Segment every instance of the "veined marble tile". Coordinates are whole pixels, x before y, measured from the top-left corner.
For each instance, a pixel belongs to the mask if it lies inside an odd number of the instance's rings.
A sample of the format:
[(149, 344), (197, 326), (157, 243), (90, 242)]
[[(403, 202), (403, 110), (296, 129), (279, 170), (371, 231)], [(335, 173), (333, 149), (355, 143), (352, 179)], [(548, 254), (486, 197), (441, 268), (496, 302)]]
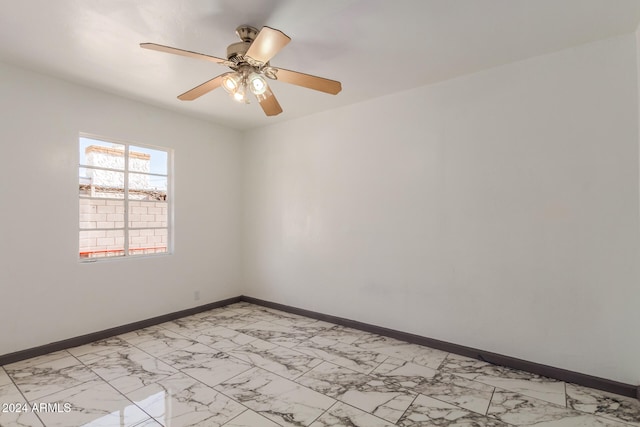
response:
[(256, 307), (256, 305), (245, 301), (241, 301), (225, 306), (224, 308), (232, 309), (243, 308), (249, 308)]
[(196, 341), (192, 340), (174, 332), (162, 328), (162, 330), (154, 333), (151, 339), (146, 340), (133, 344), (138, 348), (156, 357), (158, 357), (189, 346), (196, 344)]
[(215, 327), (225, 327), (230, 329), (239, 330), (250, 325), (262, 321), (259, 319), (248, 317), (212, 317), (206, 319)]
[(139, 424), (137, 424), (133, 427), (163, 427), (162, 425), (155, 420), (151, 418), (148, 419)]
[(393, 357), (412, 362), (416, 364), (429, 367), (433, 369), (438, 369), (446, 357), (448, 353), (439, 350), (386, 337), (372, 334), (366, 334), (356, 341), (353, 345), (363, 349), (372, 350), (388, 356)]
[(217, 356), (220, 351), (199, 343), (194, 344), (176, 351), (160, 356), (160, 359), (179, 370), (192, 367), (197, 367), (205, 363), (210, 361)]
[(208, 361), (200, 365), (181, 369), (181, 371), (209, 386), (214, 386), (252, 368), (252, 366), (227, 354), (222, 352), (218, 352)]
[(264, 321), (260, 321), (238, 329), (240, 332), (286, 347), (292, 347), (310, 338), (323, 329), (321, 326), (315, 327), (311, 325), (299, 326), (294, 328), (277, 324), (272, 322)]
[(238, 304), (235, 304), (224, 307), (221, 307), (222, 311), (231, 313), (235, 316), (250, 315), (256, 312), (256, 311), (260, 311), (268, 308), (260, 306), (251, 304), (242, 305)]
[(308, 321), (314, 320), (305, 317), (265, 307), (244, 302), (242, 302), (196, 314), (190, 317), (201, 319), (210, 319), (211, 323), (225, 319), (235, 322), (238, 324), (243, 323), (247, 324), (262, 321), (274, 321), (282, 319), (305, 319)]
[(118, 337), (111, 337), (106, 339), (101, 340), (77, 347), (68, 349), (69, 353), (76, 357), (84, 363), (90, 361), (91, 357), (97, 356), (101, 356), (120, 350), (131, 347), (130, 344)]
[(18, 370), (31, 367), (36, 366), (40, 364), (52, 362), (59, 359), (65, 358), (70, 356), (70, 353), (65, 350), (59, 351), (36, 357), (5, 365), (3, 366), (7, 370)]
[(489, 405), (493, 393), (494, 387), (450, 374), (446, 374), (421, 365), (390, 357), (374, 370), (371, 374), (385, 377), (414, 392), (424, 394), (478, 413), (484, 415)]
[(219, 391), (280, 425), (300, 427), (309, 425), (336, 401), (301, 385), (259, 368), (253, 368), (215, 387)]
[(280, 425), (249, 409), (244, 412), (224, 425), (224, 427), (279, 427)]
[(494, 391), (495, 387), (451, 374), (439, 373), (436, 376), (422, 384), (417, 385), (413, 390), (422, 394), (460, 407), (482, 415), (486, 414)]
[(217, 310), (213, 310), (201, 318), (210, 323), (212, 327), (226, 327), (232, 329), (238, 329), (260, 321), (261, 319), (252, 316), (251, 310), (245, 309), (229, 310), (231, 309), (221, 309)]
[(307, 372), (322, 362), (322, 360), (269, 342), (258, 339), (246, 345), (237, 348), (227, 353), (246, 362), (282, 376), (289, 379), (293, 379)]
[(16, 385), (25, 396), (29, 400), (37, 399), (78, 385), (97, 378), (96, 374), (94, 373), (75, 358), (67, 353), (66, 357), (60, 358), (24, 368), (16, 369), (11, 365), (7, 365), (5, 369)]
[(176, 369), (148, 354), (134, 347), (131, 347), (109, 353), (103, 356), (92, 358), (90, 363), (85, 364), (99, 376), (107, 381), (123, 394), (142, 387), (177, 373)]
[(616, 421), (622, 421), (635, 426), (640, 426), (640, 401), (633, 398), (618, 395), (573, 384), (568, 383), (566, 386), (567, 400), (567, 406), (574, 409), (596, 415)]
[(338, 401), (309, 427), (392, 427), (395, 425), (354, 407)]
[(300, 316), (295, 318), (286, 317), (282, 317), (278, 319), (273, 320), (272, 323), (293, 328), (305, 328), (313, 332), (317, 333), (327, 329), (331, 329), (337, 325), (331, 323), (322, 321), (315, 319)]
[(10, 378), (4, 369), (0, 366), (0, 387), (6, 385), (12, 384), (12, 382)]
[(403, 415), (397, 424), (401, 427), (426, 426), (469, 427), (509, 427), (506, 423), (486, 416), (462, 409), (453, 405), (422, 395), (418, 395), (416, 399)]
[(454, 374), (465, 378), (539, 399), (562, 406), (566, 406), (565, 386), (564, 382), (559, 381), (529, 373), (491, 364), (462, 356), (450, 354), (444, 362), (440, 369), (442, 372)]
[[(39, 427), (43, 425), (37, 417), (31, 410), (31, 408), (17, 388), (10, 382), (0, 386), (0, 415), (0, 426), (7, 427)], [(6, 408), (2, 405), (8, 404)], [(2, 372), (1, 367), (0, 372)]]
[(297, 382), (316, 391), (341, 401), (393, 423), (396, 423), (417, 395), (388, 378), (360, 373), (343, 367), (324, 362), (301, 377), (297, 379)]
[(364, 335), (369, 334), (366, 332), (338, 325), (336, 325), (330, 328), (320, 331), (316, 334), (314, 336), (327, 342), (349, 344), (352, 344), (358, 340)]
[(488, 411), (488, 415), (512, 425), (520, 426), (571, 427), (577, 426), (584, 427), (624, 427), (628, 425), (605, 418), (595, 416), (547, 402), (542, 400), (505, 390), (496, 389)]
[(160, 324), (159, 326), (176, 333), (181, 335), (188, 336), (192, 335), (196, 331), (203, 329), (209, 328), (213, 325), (209, 322), (200, 318), (197, 318), (193, 316), (177, 319)]
[(362, 373), (369, 373), (379, 366), (388, 357), (377, 352), (363, 349), (351, 345), (333, 341), (316, 336), (298, 345), (293, 349), (314, 357), (322, 359), (347, 368), (355, 370)]
[(273, 308), (257, 305), (251, 305), (249, 308), (253, 310), (254, 312), (258, 311), (268, 313), (276, 316), (280, 318), (301, 319), (306, 319), (313, 320), (308, 317), (275, 309)]
[(461, 407), (483, 415), (486, 413), (495, 387), (450, 374), (443, 373), (421, 365), (390, 357), (374, 370), (372, 374), (385, 377), (412, 391), (426, 395)]
[(191, 316), (197, 319), (202, 319), (213, 316), (219, 315), (223, 315), (225, 314), (231, 317), (236, 315), (231, 308), (228, 308), (232, 306), (224, 306), (226, 307), (221, 307), (197, 313)]
[(539, 399), (562, 406), (566, 406), (566, 396), (564, 390), (564, 383), (559, 381), (551, 380), (540, 377), (540, 381), (530, 380), (521, 380), (510, 378), (501, 378), (480, 376), (473, 378), (475, 381), (482, 382), (493, 386)]
[(163, 425), (174, 427), (199, 426), (207, 426), (216, 427), (224, 424), (246, 410), (243, 406), (209, 387), (181, 373), (172, 376), (133, 392), (126, 395), (137, 405)]
[[(39, 416), (47, 427), (77, 426), (108, 427), (118, 426), (127, 427), (133, 427), (148, 419), (148, 415), (105, 382), (101, 380), (93, 380), (48, 396), (44, 399), (39, 400), (40, 403), (57, 403), (61, 409), (59, 412), (40, 412)], [(70, 411), (65, 413), (64, 404), (70, 404)]]
[(433, 378), (439, 372), (434, 369), (428, 367), (392, 357), (388, 357), (385, 361), (378, 366), (372, 373), (381, 376), (387, 377), (393, 380), (399, 384), (407, 388), (412, 388), (424, 383)]
[[(250, 313), (237, 317), (239, 318), (246, 317), (262, 321), (276, 322), (280, 320), (294, 320), (294, 318), (299, 318), (299, 316), (294, 315), (269, 309), (265, 307), (258, 308), (251, 308)], [(312, 320), (307, 318), (305, 319)]]
[[(348, 426), (428, 425), (469, 427), (513, 425), (543, 427), (640, 426), (640, 404), (634, 399), (567, 384), (565, 405), (565, 383), (455, 355), (448, 355), (436, 370), (442, 354), (437, 351), (353, 329), (245, 303), (240, 303), (71, 349), (0, 367), (0, 402), (26, 403), (22, 391), (31, 402), (48, 404), (70, 402), (77, 406), (69, 413), (45, 413), (45, 425), (100, 426), (124, 425), (134, 427), (193, 426), (268, 427), (279, 425)], [(35, 413), (0, 413), (0, 426), (42, 426)], [(159, 417), (156, 421), (121, 395), (138, 397)], [(233, 327), (248, 330), (244, 334)]]
[(227, 351), (249, 343), (259, 338), (257, 338), (225, 327), (221, 327), (217, 326), (197, 331), (189, 336), (191, 338), (201, 343), (222, 351)]
[(141, 329), (140, 329), (116, 336), (130, 344), (135, 345), (141, 343), (145, 341), (157, 339), (160, 335), (156, 335), (167, 331), (166, 329), (159, 326), (159, 325), (156, 325)]

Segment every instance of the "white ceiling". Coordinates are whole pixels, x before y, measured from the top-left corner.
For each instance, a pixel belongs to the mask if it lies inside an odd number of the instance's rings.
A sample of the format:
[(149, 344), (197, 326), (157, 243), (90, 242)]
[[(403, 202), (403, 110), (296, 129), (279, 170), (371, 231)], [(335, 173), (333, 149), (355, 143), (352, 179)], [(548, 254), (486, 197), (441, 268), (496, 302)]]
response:
[[(231, 0), (0, 0), (0, 60), (240, 129), (253, 128), (420, 86), (588, 42), (634, 31), (640, 19), (640, 0)], [(342, 81), (343, 91), (334, 96), (275, 81), (271, 86), (284, 110), (279, 116), (267, 118), (257, 104), (243, 105), (233, 102), (221, 88), (191, 102), (176, 100), (177, 95), (227, 70), (223, 65), (142, 49), (138, 43), (153, 42), (225, 58), (227, 45), (239, 41), (234, 30), (241, 23), (261, 28), (264, 24), (279, 29), (293, 39), (272, 61), (272, 65)]]

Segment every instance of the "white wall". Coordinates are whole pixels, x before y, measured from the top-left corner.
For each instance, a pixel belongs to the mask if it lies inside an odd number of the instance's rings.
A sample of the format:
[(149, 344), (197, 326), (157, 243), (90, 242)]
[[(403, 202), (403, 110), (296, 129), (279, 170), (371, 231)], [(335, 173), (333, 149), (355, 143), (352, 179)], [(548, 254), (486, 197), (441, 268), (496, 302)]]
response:
[[(176, 311), (238, 295), (239, 277), (239, 235), (240, 133), (231, 130), (10, 66), (0, 64), (0, 201), (0, 355)], [(79, 131), (111, 138), (175, 149), (175, 255), (152, 258), (113, 260), (88, 264), (78, 263), (78, 207), (77, 172)], [(201, 300), (194, 301), (194, 290), (200, 290)]]
[(431, 86), (252, 131), (245, 135), (244, 229), (244, 294), (633, 384), (640, 382), (640, 355), (638, 295), (639, 271), (638, 101), (635, 36), (628, 35), (526, 60)]
[[(639, 145), (640, 143), (640, 24), (635, 32), (636, 40), (636, 66), (638, 86), (638, 98), (639, 102), (638, 115), (639, 139)], [(640, 180), (640, 174), (638, 178)], [(640, 157), (639, 158), (639, 164), (640, 162)], [(640, 156), (640, 152), (639, 155)]]

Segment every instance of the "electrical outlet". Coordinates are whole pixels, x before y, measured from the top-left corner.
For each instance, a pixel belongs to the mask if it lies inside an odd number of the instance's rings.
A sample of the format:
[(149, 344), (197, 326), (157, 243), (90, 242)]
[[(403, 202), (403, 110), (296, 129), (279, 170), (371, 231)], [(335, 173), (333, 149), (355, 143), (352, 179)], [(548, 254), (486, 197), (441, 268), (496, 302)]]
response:
[(194, 300), (197, 301), (200, 299), (200, 291), (198, 290), (197, 289), (194, 293)]

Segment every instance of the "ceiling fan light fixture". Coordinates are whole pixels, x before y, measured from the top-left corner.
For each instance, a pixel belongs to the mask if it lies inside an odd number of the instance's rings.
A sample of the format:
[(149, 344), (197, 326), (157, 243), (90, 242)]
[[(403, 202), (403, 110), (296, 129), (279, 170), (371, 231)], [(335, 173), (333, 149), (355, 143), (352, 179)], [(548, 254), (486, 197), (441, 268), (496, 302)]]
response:
[(267, 89), (267, 84), (263, 77), (256, 73), (251, 73), (248, 79), (249, 87), (252, 93), (257, 96), (265, 93)]
[(235, 101), (242, 103), (249, 103), (248, 99), (246, 96), (246, 86), (244, 85), (240, 85), (235, 91), (231, 93), (231, 95)]
[(231, 73), (222, 78), (222, 85), (223, 89), (232, 95), (236, 93), (241, 86), (242, 76), (237, 73)]
[(283, 110), (268, 84), (266, 79), (275, 80), (334, 95), (340, 92), (342, 88), (340, 82), (299, 72), (270, 66), (270, 60), (292, 40), (280, 30), (265, 26), (261, 30), (245, 25), (241, 25), (235, 31), (242, 41), (234, 43), (228, 46), (226, 59), (154, 43), (140, 43), (141, 48), (210, 61), (227, 67), (232, 70), (221, 74), (197, 86), (178, 96), (179, 101), (192, 101), (222, 86), (236, 102), (250, 104), (248, 93), (253, 93), (266, 116), (274, 116), (280, 114)]

